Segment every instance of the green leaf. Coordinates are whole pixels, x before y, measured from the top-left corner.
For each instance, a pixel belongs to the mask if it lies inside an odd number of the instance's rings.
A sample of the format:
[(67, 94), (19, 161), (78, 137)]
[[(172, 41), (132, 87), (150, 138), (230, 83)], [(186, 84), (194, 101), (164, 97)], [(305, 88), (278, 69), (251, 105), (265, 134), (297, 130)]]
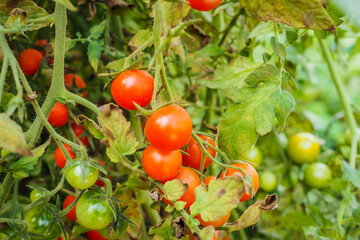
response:
[(276, 41), (275, 37), (272, 37), (270, 41), (271, 46), (274, 51), (278, 56), (284, 60), (285, 60), (286, 56), (286, 49), (283, 44), (279, 43), (281, 42)]
[(76, 11), (77, 9), (78, 8), (74, 7), (70, 0), (53, 0), (54, 2), (59, 3), (63, 5), (68, 9), (71, 11)]
[(236, 207), (238, 203), (240, 198), (246, 190), (247, 193), (250, 188), (248, 183), (244, 181), (242, 177), (238, 175), (235, 175), (230, 177), (226, 177), (212, 181), (210, 183), (207, 192), (205, 186), (201, 185), (195, 189), (196, 200), (190, 207), (191, 216), (195, 216), (201, 213), (201, 218), (205, 221), (212, 221), (217, 220), (226, 215), (230, 211)]
[(94, 39), (98, 39), (103, 33), (106, 25), (106, 21), (105, 20), (99, 24), (94, 26), (90, 28), (89, 33), (90, 31), (90, 36), (88, 36)]
[(298, 34), (294, 31), (286, 31), (286, 35), (287, 41), (291, 44), (295, 43), (298, 38)]
[(357, 208), (352, 211), (352, 216), (357, 223), (360, 223), (360, 207)]
[(273, 33), (275, 30), (275, 23), (270, 21), (266, 23), (262, 22), (255, 27), (251, 32), (248, 37), (248, 38), (252, 38), (260, 36), (263, 36), (264, 34)]
[(203, 240), (212, 240), (214, 236), (215, 230), (215, 229), (212, 225), (208, 226), (202, 229), (199, 235), (200, 239)]
[(174, 180), (168, 181), (164, 184), (164, 194), (166, 199), (170, 201), (175, 201), (177, 200), (184, 194), (188, 187), (188, 185), (183, 183), (181, 180), (175, 179)]
[(287, 71), (283, 69), (282, 80), (283, 81), (289, 84), (289, 85), (292, 89), (292, 90), (296, 91), (298, 88), (297, 84), (295, 80)]
[(329, 15), (321, 5), (318, 0), (267, 0), (260, 1), (246, 0), (240, 0), (241, 5), (246, 8), (247, 12), (255, 16), (261, 20), (267, 22), (270, 20), (274, 22), (280, 22), (298, 28), (309, 28), (315, 30), (326, 30), (331, 31), (335, 33), (336, 31), (333, 20), (331, 19)]
[(174, 27), (175, 27), (181, 23), (183, 18), (185, 18), (188, 14), (191, 8), (189, 4), (187, 3), (178, 2), (162, 1), (161, 4), (161, 10), (163, 18), (163, 21), (167, 28), (170, 29)]
[(330, 240), (330, 238), (319, 235), (319, 228), (317, 227), (307, 226), (309, 227), (303, 227), (304, 235), (305, 233), (305, 238), (311, 240), (309, 239), (314, 240), (312, 239), (321, 240)]
[(200, 50), (196, 52), (196, 56), (201, 57), (214, 57), (219, 55), (223, 53), (224, 50), (216, 44), (214, 44), (210, 43)]
[(187, 203), (188, 202), (180, 201), (176, 201), (174, 205), (176, 210), (179, 211), (185, 208), (185, 207)]
[(5, 113), (1, 113), (0, 116), (0, 148), (2, 148), (7, 150), (11, 152), (17, 153), (24, 156), (33, 156), (33, 153), (27, 148), (27, 144), (24, 135), (20, 126), (16, 124), (16, 122), (10, 119)]
[(98, 118), (104, 138), (102, 141), (107, 147), (106, 152), (108, 156), (112, 162), (119, 162), (125, 157), (123, 156), (134, 154), (137, 148), (138, 143), (134, 134), (130, 129), (131, 123), (126, 121), (126, 119), (123, 115), (122, 111), (119, 107), (114, 104), (110, 103), (111, 104), (104, 105), (100, 107), (100, 112)]
[(354, 169), (344, 160), (343, 159), (342, 164), (344, 168), (344, 174), (347, 178), (355, 187), (360, 188), (360, 171), (356, 169)]
[(234, 222), (230, 223), (228, 223), (224, 226), (229, 227), (230, 227), (230, 232), (240, 230), (247, 227), (252, 226), (258, 222), (263, 211), (268, 211), (277, 208), (277, 204), (278, 198), (276, 194), (271, 194), (273, 195), (267, 195), (265, 199), (263, 200), (258, 200), (252, 205), (246, 209), (240, 217), (239, 219)]
[(219, 134), (219, 147), (232, 159), (239, 159), (241, 155), (253, 145), (255, 144), (259, 135), (263, 136), (272, 130), (275, 117), (278, 119), (278, 131), (282, 131), (284, 127), (286, 118), (293, 109), (295, 105), (294, 99), (290, 93), (281, 89), (281, 83), (279, 70), (273, 65), (266, 64), (259, 67), (250, 74), (245, 80), (245, 84), (240, 88), (233, 92), (232, 97), (235, 103), (226, 110), (220, 123)]
[(89, 61), (91, 65), (94, 69), (96, 72), (98, 68), (98, 66), (99, 60), (101, 55), (102, 47), (100, 43), (96, 41), (91, 41), (88, 46), (87, 52), (89, 60)]
[(149, 233), (150, 234), (155, 234), (154, 238), (152, 239), (157, 240), (170, 240), (175, 239), (172, 235), (172, 228), (170, 224), (168, 219), (163, 219), (163, 220), (154, 226), (150, 228)]
[(143, 30), (139, 30), (133, 37), (128, 44), (129, 46), (135, 50), (136, 49), (144, 44), (151, 38), (153, 34), (151, 30), (147, 29), (141, 29)]
[(244, 57), (240, 57), (236, 59), (236, 60), (229, 64), (216, 69), (213, 77), (209, 79), (198, 80), (198, 82), (210, 88), (215, 89), (227, 89), (237, 87), (239, 87), (245, 83), (243, 82), (250, 73), (260, 65), (260, 63), (255, 63), (249, 58)]
[(95, 138), (100, 140), (104, 138), (104, 136), (100, 129), (100, 128), (96, 123), (96, 122), (82, 114), (81, 113), (78, 118), (86, 127)]

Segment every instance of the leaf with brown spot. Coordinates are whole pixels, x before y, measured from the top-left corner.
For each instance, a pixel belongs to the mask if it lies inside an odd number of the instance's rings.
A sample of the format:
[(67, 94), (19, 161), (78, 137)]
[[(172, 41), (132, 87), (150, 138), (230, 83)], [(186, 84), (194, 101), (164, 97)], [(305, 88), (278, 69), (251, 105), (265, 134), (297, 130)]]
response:
[(178, 239), (180, 239), (186, 236), (188, 231), (191, 229), (187, 226), (187, 225), (183, 217), (181, 216), (179, 217), (178, 217), (174, 220), (171, 222), (173, 223), (175, 227), (176, 237)]
[(260, 217), (263, 211), (268, 211), (277, 208), (277, 204), (278, 198), (276, 194), (271, 194), (273, 195), (267, 195), (265, 199), (263, 200), (258, 200), (252, 205), (244, 211), (244, 212), (237, 221), (231, 223), (227, 223), (225, 226), (230, 228), (230, 232), (231, 232), (245, 228), (253, 225), (256, 224)]
[(154, 235), (153, 240), (171, 240), (175, 239), (172, 235), (172, 231), (173, 229), (171, 225), (170, 224), (168, 219), (163, 219), (163, 220), (154, 226), (150, 228), (149, 233), (150, 234), (155, 234), (155, 237)]
[(189, 4), (188, 3), (169, 1), (162, 1), (161, 5), (161, 9), (163, 18), (163, 21), (168, 29), (170, 29), (176, 26), (181, 23), (182, 19), (186, 17), (188, 14), (191, 8)]

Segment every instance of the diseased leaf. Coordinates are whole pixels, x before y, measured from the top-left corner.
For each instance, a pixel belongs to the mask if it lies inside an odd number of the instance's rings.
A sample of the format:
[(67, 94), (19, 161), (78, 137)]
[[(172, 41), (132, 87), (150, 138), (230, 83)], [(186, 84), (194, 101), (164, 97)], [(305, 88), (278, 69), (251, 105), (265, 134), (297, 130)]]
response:
[(126, 210), (124, 211), (124, 215), (132, 222), (136, 225), (134, 226), (129, 225), (127, 228), (127, 234), (132, 238), (136, 239), (140, 237), (141, 235), (141, 222), (143, 221), (142, 214), (141, 204), (132, 197), (132, 193), (126, 191), (118, 197), (121, 201), (121, 203), (125, 206), (127, 206)]
[(164, 184), (164, 190), (165, 198), (170, 201), (175, 201), (177, 200), (184, 194), (188, 187), (188, 185), (183, 183), (181, 180), (175, 179), (174, 180), (168, 181)]
[(241, 87), (233, 92), (231, 97), (235, 103), (226, 110), (220, 123), (219, 134), (219, 147), (232, 159), (237, 160), (243, 153), (255, 144), (259, 135), (263, 136), (272, 130), (275, 117), (278, 119), (278, 131), (282, 131), (287, 117), (293, 109), (295, 105), (294, 99), (290, 93), (281, 89), (281, 83), (279, 70), (275, 66), (268, 64), (259, 67), (250, 74), (245, 80), (245, 84)]
[(185, 18), (188, 14), (191, 8), (189, 4), (188, 3), (178, 2), (162, 1), (161, 4), (161, 8), (163, 19), (163, 21), (167, 28), (170, 29), (176, 26), (181, 23), (182, 19)]
[(168, 219), (163, 219), (163, 220), (154, 226), (150, 228), (149, 233), (150, 234), (155, 234), (154, 238), (152, 239), (157, 240), (168, 240), (177, 239), (172, 236), (172, 228), (170, 224)]
[(104, 138), (104, 136), (100, 129), (100, 128), (95, 122), (95, 121), (89, 118), (82, 114), (78, 117), (80, 121), (80, 123), (81, 121), (95, 138), (100, 140)]
[(201, 240), (212, 240), (214, 236), (215, 230), (215, 229), (212, 225), (208, 226), (202, 229), (199, 236)]
[(133, 50), (135, 50), (146, 42), (151, 38), (153, 34), (151, 30), (147, 29), (141, 29), (143, 30), (139, 30), (133, 37), (128, 44)]
[(96, 41), (91, 41), (88, 46), (87, 52), (89, 60), (89, 61), (91, 65), (94, 69), (96, 72), (98, 68), (98, 65), (101, 54), (102, 47), (100, 43)]
[(133, 154), (137, 150), (138, 143), (133, 132), (130, 128), (131, 124), (125, 120), (127, 119), (123, 115), (122, 111), (119, 107), (114, 104), (110, 103), (100, 107), (100, 112), (98, 118), (104, 138), (102, 141), (107, 147), (106, 152), (108, 156), (112, 162), (120, 162), (124, 157), (124, 156)]
[(277, 208), (277, 204), (278, 198), (276, 194), (271, 194), (273, 195), (267, 195), (265, 199), (263, 200), (258, 200), (252, 205), (246, 209), (237, 221), (231, 223), (227, 223), (225, 226), (230, 228), (230, 232), (236, 231), (253, 225), (259, 220), (261, 215), (263, 211), (268, 211)]
[(307, 28), (320, 31), (323, 30), (331, 31), (336, 33), (336, 29), (333, 21), (325, 10), (321, 5), (318, 0), (265, 0), (261, 1), (245, 0), (239, 0), (242, 6), (246, 8), (247, 12), (257, 17), (261, 20), (266, 22), (270, 20), (274, 22), (280, 22), (298, 28)]
[(20, 126), (16, 124), (16, 122), (10, 119), (5, 113), (1, 113), (0, 116), (0, 148), (6, 149), (7, 150), (11, 152), (17, 153), (24, 156), (33, 156), (33, 153), (27, 148), (27, 144), (22, 130)]

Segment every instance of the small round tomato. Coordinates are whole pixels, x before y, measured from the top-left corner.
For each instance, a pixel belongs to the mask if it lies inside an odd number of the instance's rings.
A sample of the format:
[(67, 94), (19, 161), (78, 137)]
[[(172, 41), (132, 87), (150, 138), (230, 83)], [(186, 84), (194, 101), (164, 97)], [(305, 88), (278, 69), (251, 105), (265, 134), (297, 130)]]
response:
[(76, 213), (77, 221), (83, 226), (91, 230), (98, 230), (103, 228), (110, 224), (114, 217), (111, 209), (109, 204), (106, 199), (98, 198), (101, 196), (99, 192), (93, 191), (86, 191), (80, 198), (77, 203), (76, 209)]
[[(28, 223), (28, 231), (34, 233), (41, 235), (47, 238), (48, 239), (57, 239), (61, 234), (61, 230), (59, 225), (57, 222), (49, 231), (49, 228), (53, 219), (53, 217), (51, 213), (46, 209), (44, 205), (40, 204), (33, 207), (28, 211), (26, 213), (24, 218)], [(33, 239), (43, 239), (41, 238), (30, 238)]]
[(66, 105), (57, 102), (54, 106), (48, 117), (48, 121), (52, 126), (56, 127), (60, 127), (65, 125), (68, 121), (69, 117), (69, 113), (67, 108)]
[(188, 0), (189, 3), (192, 8), (197, 10), (200, 11), (208, 11), (214, 9), (220, 5), (222, 1), (223, 0)]
[(102, 236), (98, 231), (94, 230), (92, 231), (90, 231), (86, 232), (87, 239), (90, 240), (108, 240)]
[(145, 150), (142, 157), (142, 164), (145, 171), (150, 177), (156, 180), (161, 181), (171, 180), (175, 178), (178, 174), (182, 164), (182, 159), (180, 150), (170, 151), (160, 149), (153, 147), (155, 146), (149, 145)]
[(82, 143), (83, 145), (88, 147), (89, 145), (90, 147), (90, 141), (89, 143), (88, 137), (85, 136), (81, 137), (80, 137), (84, 132), (84, 127), (80, 125), (77, 125), (74, 121), (71, 125), (71, 127), (76, 137), (79, 137), (79, 139)]
[(18, 60), (19, 64), (19, 65), (24, 74), (30, 76), (35, 74), (38, 70), (40, 66), (40, 63), (43, 57), (40, 51), (39, 51), (35, 49), (27, 49), (20, 53)]
[(133, 103), (134, 102), (141, 107), (145, 107), (151, 102), (153, 93), (154, 85), (154, 80), (152, 76), (148, 72), (141, 70), (129, 70), (122, 73), (113, 80), (111, 87), (111, 92), (115, 102), (123, 108), (130, 110), (135, 110), (137, 109)]
[[(81, 89), (86, 88), (86, 84), (83, 79), (79, 76), (75, 74), (64, 74), (64, 82), (67, 89), (70, 90), (73, 86), (73, 81), (75, 80), (76, 87), (79, 89)], [(85, 98), (86, 97), (88, 92), (87, 91), (83, 91), (85, 92), (82, 92), (82, 96)]]
[[(242, 168), (251, 179), (255, 193), (254, 191), (254, 196), (257, 191), (259, 187), (259, 176), (256, 170), (251, 164), (243, 163), (234, 163), (236, 164), (231, 164), (231, 166)], [(244, 176), (244, 174), (239, 170), (228, 168), (226, 172), (226, 176), (231, 176), (235, 174), (237, 174), (241, 176)], [(240, 199), (241, 202), (249, 199), (252, 198), (251, 194), (249, 193), (244, 193)]]
[[(64, 200), (62, 208), (64, 209), (71, 204), (76, 200), (76, 197), (72, 196), (73, 195), (68, 195)], [(66, 215), (70, 220), (76, 221), (76, 213), (75, 215), (76, 203), (73, 207)]]
[(330, 168), (325, 164), (320, 162), (310, 164), (305, 171), (304, 178), (305, 182), (311, 187), (316, 188), (324, 188), (328, 186), (328, 182), (330, 181), (332, 177), (332, 173)]
[[(80, 166), (84, 163), (80, 163), (66, 169), (65, 171), (65, 175), (66, 179), (71, 186), (78, 189), (85, 189), (91, 187), (96, 181), (98, 177), (98, 170), (95, 168), (88, 165)], [(82, 174), (82, 167), (84, 167), (85, 179), (85, 181), (83, 181)]]
[(200, 214), (195, 217), (195, 218), (199, 220), (200, 224), (205, 227), (208, 226), (213, 226), (215, 228), (221, 227), (223, 225), (227, 222), (230, 217), (231, 213), (231, 211), (228, 212), (228, 213), (219, 219), (218, 220), (210, 221), (207, 222), (203, 221)]
[(35, 189), (33, 190), (32, 190), (30, 194), (30, 198), (31, 202), (34, 202), (39, 199), (44, 195), (37, 190)]
[(297, 163), (300, 163), (311, 162), (315, 161), (320, 152), (320, 145), (317, 139), (313, 134), (305, 132), (301, 133), (298, 133), (290, 137), (288, 143), (287, 151), (289, 156), (291, 160)]
[[(183, 165), (189, 167), (193, 168), (200, 171), (203, 154), (203, 153), (200, 147), (200, 146), (192, 136), (190, 140), (188, 143), (187, 147), (184, 149), (186, 153), (190, 154), (188, 155), (183, 154), (182, 157), (183, 161)], [(198, 137), (204, 141), (205, 141), (213, 146), (215, 146), (214, 140), (209, 137), (202, 135), (198, 135)], [(204, 169), (205, 169), (211, 165), (212, 161), (206, 154), (204, 161)], [(207, 152), (213, 157), (215, 157), (216, 153), (216, 151), (206, 145), (203, 146), (207, 149)]]
[[(62, 151), (60, 147), (57, 147), (54, 154), (55, 162), (58, 167), (61, 168), (65, 167), (66, 163), (66, 158)], [(72, 159), (74, 159), (76, 156), (69, 145), (65, 144), (64, 145), (64, 146), (71, 158)]]
[(249, 161), (247, 162), (253, 163), (254, 167), (257, 168), (261, 165), (262, 161), (262, 154), (259, 148), (255, 146), (253, 146), (253, 147), (244, 153), (242, 154), (241, 159), (244, 160)]
[(190, 139), (193, 127), (191, 118), (187, 111), (183, 108), (179, 106), (175, 105), (171, 105), (160, 109), (155, 112), (148, 120), (145, 127), (145, 133), (148, 140), (153, 146), (161, 149), (168, 150), (172, 150), (179, 149), (186, 145)]
[[(45, 39), (41, 39), (37, 41), (36, 40), (35, 44), (41, 46), (43, 46), (47, 44), (49, 42)], [(46, 53), (44, 51), (40, 51), (40, 52), (44, 58), (46, 55)]]
[(260, 175), (260, 185), (263, 190), (269, 192), (273, 191), (277, 186), (277, 179), (276, 175), (272, 172), (270, 171), (266, 171)]
[(210, 176), (206, 177), (203, 181), (207, 186), (210, 184), (210, 181), (215, 180), (216, 180), (216, 177), (214, 176)]

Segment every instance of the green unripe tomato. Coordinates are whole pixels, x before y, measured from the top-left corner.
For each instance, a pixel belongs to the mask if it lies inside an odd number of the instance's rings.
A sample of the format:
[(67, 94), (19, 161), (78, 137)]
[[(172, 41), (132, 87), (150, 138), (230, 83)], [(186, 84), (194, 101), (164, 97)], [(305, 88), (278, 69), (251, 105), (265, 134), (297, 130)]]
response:
[(91, 190), (84, 193), (80, 198), (77, 203), (76, 208), (76, 213), (77, 221), (83, 226), (91, 230), (98, 230), (103, 228), (109, 225), (113, 218), (114, 217), (109, 204), (106, 199), (99, 198), (101, 195), (96, 191)]
[(71, 186), (78, 189), (85, 189), (90, 187), (95, 184), (95, 183), (98, 178), (98, 170), (95, 168), (88, 165), (84, 165), (85, 181), (83, 181), (82, 173), (81, 169), (82, 167), (80, 162), (79, 164), (72, 166), (65, 170), (65, 175), (66, 179)]
[(332, 173), (330, 168), (325, 164), (320, 162), (316, 162), (311, 164), (306, 168), (304, 176), (304, 179), (307, 185), (314, 188), (323, 188), (327, 187), (329, 181), (332, 177)]
[(302, 133), (298, 133), (290, 137), (288, 143), (287, 151), (289, 156), (291, 160), (297, 163), (302, 163), (311, 162), (315, 161), (320, 152), (320, 145), (317, 139), (313, 134), (304, 132)]
[[(48, 232), (48, 229), (51, 224), (53, 217), (49, 211), (41, 204), (42, 205), (37, 205), (31, 208), (25, 215), (24, 219), (28, 222), (29, 226), (28, 230), (31, 232), (41, 235), (45, 237), (50, 240), (54, 240), (58, 238), (61, 234), (61, 230), (59, 225), (56, 222)], [(31, 239), (34, 240), (43, 239), (43, 238), (32, 237)]]
[(262, 158), (262, 154), (259, 148), (255, 146), (254, 146), (242, 154), (241, 159), (247, 161), (254, 164), (252, 165), (256, 168), (257, 168), (261, 165), (263, 157)]
[(272, 172), (271, 171), (267, 171), (261, 174), (260, 175), (260, 187), (265, 191), (270, 192), (277, 188), (277, 179), (276, 175)]
[(40, 192), (34, 189), (34, 190), (31, 191), (30, 196), (31, 202), (34, 202), (39, 199), (43, 196)]

